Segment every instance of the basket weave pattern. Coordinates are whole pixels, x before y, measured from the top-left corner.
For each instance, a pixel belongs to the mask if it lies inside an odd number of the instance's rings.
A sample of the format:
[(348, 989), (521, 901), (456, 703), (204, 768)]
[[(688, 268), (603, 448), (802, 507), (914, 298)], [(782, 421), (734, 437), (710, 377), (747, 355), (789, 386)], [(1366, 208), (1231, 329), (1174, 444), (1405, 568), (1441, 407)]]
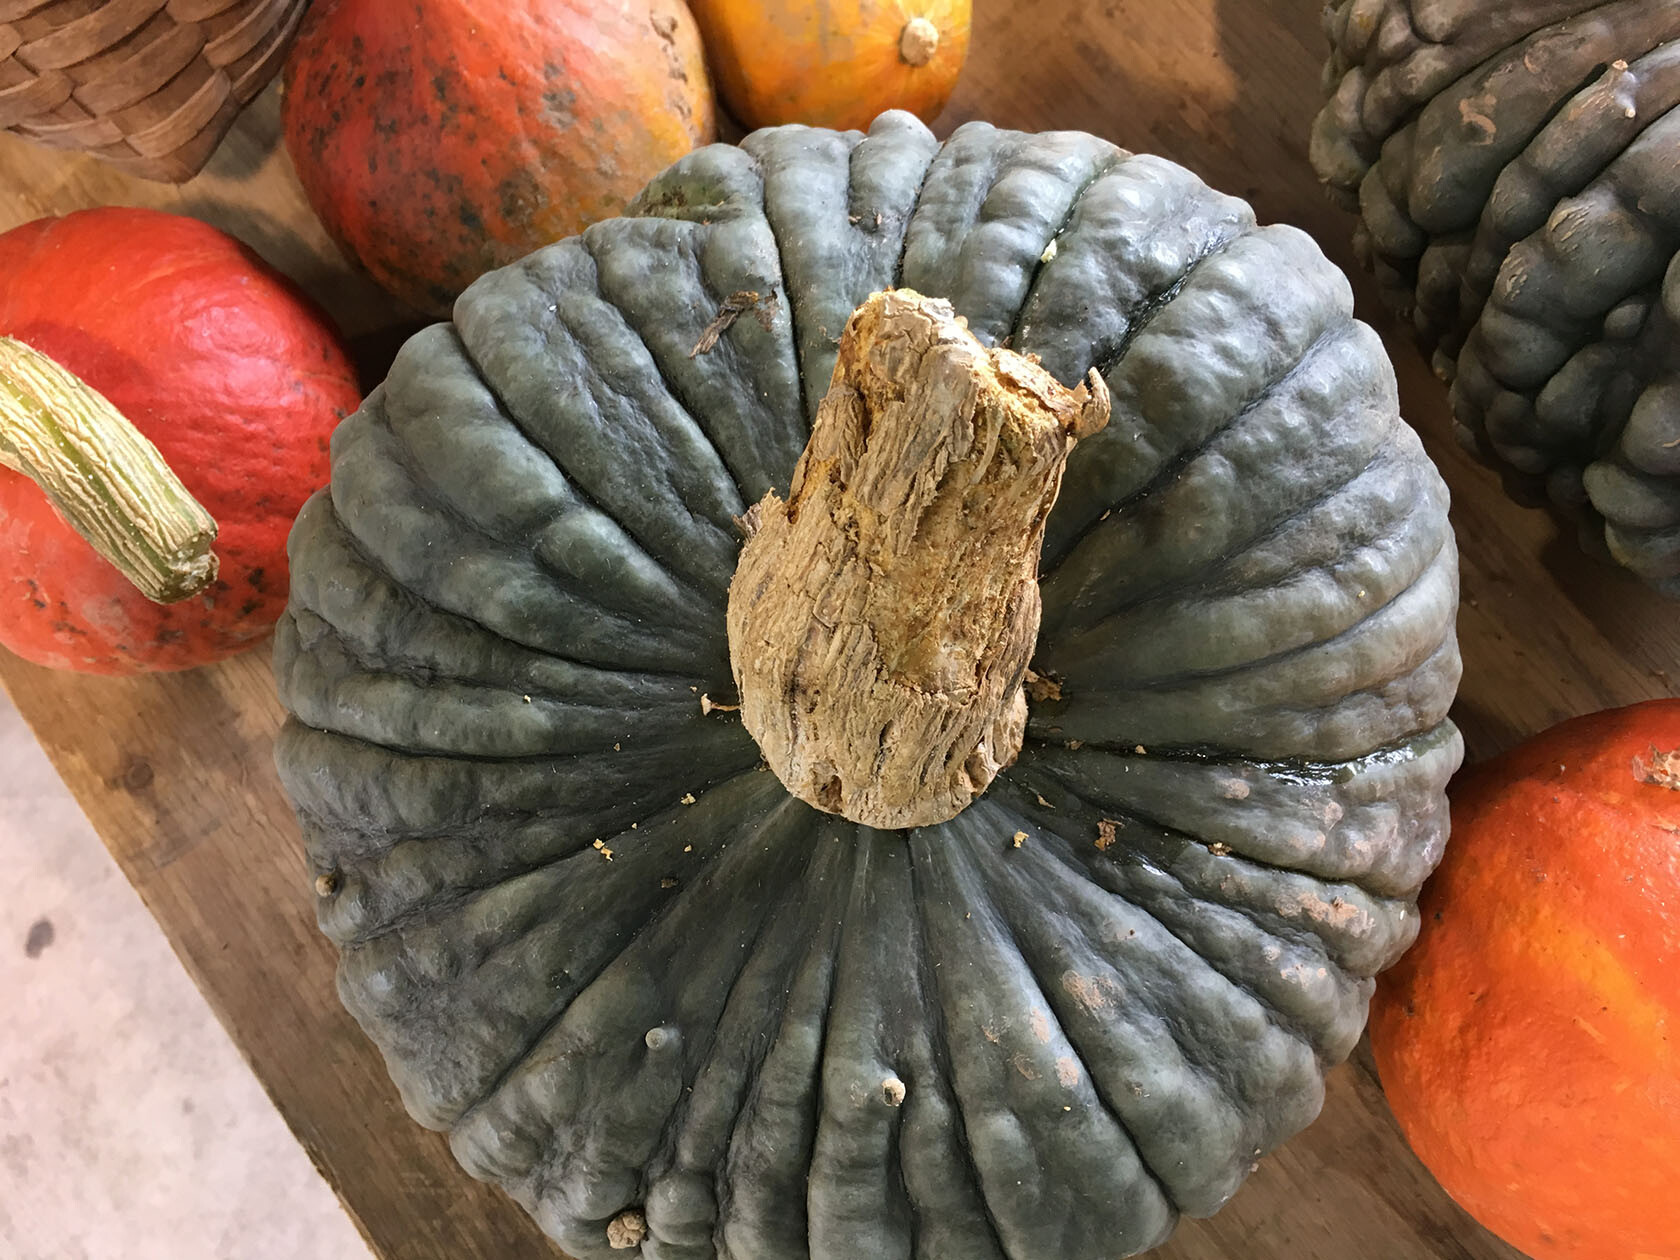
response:
[(0, 127), (51, 147), (86, 150), (138, 176), (176, 182), (188, 179), (200, 169), (241, 108), (265, 86), (277, 69), (309, 0), (0, 0)]

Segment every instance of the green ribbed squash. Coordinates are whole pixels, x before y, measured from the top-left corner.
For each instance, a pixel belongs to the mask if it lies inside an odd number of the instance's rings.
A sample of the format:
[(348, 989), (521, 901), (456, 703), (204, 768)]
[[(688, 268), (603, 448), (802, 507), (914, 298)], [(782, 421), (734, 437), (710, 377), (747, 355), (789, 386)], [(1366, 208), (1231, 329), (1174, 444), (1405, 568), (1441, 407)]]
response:
[[(1296, 229), (1256, 226), (1251, 210), (1172, 164), (1077, 133), (1026, 135), (969, 123), (942, 145), (909, 114), (891, 113), (864, 135), (785, 126), (695, 152), (652, 183), (627, 213), (476, 282), (445, 323), (416, 336), (335, 441), (331, 487), (306, 506), (292, 537), (292, 603), (276, 640), (276, 676), (288, 710), (277, 762), (303, 827), (322, 928), (341, 949), (340, 996), (381, 1051), (413, 1117), (444, 1132), (467, 1171), (505, 1187), (574, 1256), (660, 1260), (1105, 1260), (1160, 1244), (1180, 1214), (1208, 1215), (1322, 1106), (1322, 1073), (1356, 1045), (1375, 975), (1414, 938), (1416, 895), (1447, 835), (1444, 785), (1462, 750), (1446, 714), (1458, 681), (1456, 556), (1443, 483), (1398, 415), (1393, 371), (1341, 273)], [(890, 285), (949, 299), (984, 343), (1008, 342), (1072, 385), (1096, 366), (1113, 396), (1112, 423), (1076, 448), (1046, 534), (1036, 671), (1058, 682), (1032, 703), (1025, 749), (983, 796), (949, 822), (897, 833), (865, 829), (789, 796), (734, 713), (724, 613), (746, 507), (789, 482), (853, 308)], [(693, 353), (721, 307), (743, 292), (759, 295), (707, 352)]]
[(1332, 50), (1324, 81), (1331, 96), (1312, 133), (1312, 162), (1337, 201), (1362, 216), (1355, 243), (1391, 306), (1409, 319), (1450, 391), (1458, 436), (1471, 450), (1501, 470), (1514, 497), (1554, 505), (1583, 520), (1586, 540), (1668, 595), (1680, 597), (1680, 108), (1680, 4), (1669, 0), (1337, 0), (1325, 9)]

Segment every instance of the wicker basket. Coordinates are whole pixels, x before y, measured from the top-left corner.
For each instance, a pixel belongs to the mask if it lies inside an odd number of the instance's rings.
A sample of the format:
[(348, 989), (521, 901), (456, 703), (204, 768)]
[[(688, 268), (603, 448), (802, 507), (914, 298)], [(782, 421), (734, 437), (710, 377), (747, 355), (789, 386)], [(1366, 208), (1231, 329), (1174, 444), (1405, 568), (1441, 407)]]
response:
[(129, 172), (150, 179), (177, 182), (190, 178), (201, 168), (241, 108), (265, 86), (277, 69), (309, 0), (0, 0), (0, 127), (48, 146), (87, 151)]

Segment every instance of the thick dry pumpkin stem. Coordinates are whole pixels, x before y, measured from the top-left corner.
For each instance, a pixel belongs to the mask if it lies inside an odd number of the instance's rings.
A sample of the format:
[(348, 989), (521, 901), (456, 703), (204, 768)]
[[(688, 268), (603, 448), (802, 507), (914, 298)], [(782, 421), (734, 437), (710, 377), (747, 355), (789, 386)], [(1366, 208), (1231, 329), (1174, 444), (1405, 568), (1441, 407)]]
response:
[(0, 463), (35, 480), (64, 519), (148, 598), (159, 603), (177, 602), (204, 590), (217, 575), (217, 559), (211, 548), (217, 533), (215, 522), (179, 481), (158, 451), (103, 396), (41, 353), (12, 338), (0, 337)]
[(1022, 688), (1041, 618), (1037, 576), (1043, 530), (1073, 444), (1107, 424), (1109, 403), (1100, 375), (1072, 392), (1023, 355), (982, 347), (946, 302), (903, 290), (873, 295), (847, 322), (832, 380), (785, 503), (771, 493), (748, 513), (749, 534), (730, 590), (727, 625), (743, 721), (787, 789), (819, 808), (880, 829), (930, 825), (959, 814), (1019, 752), (1028, 707)]

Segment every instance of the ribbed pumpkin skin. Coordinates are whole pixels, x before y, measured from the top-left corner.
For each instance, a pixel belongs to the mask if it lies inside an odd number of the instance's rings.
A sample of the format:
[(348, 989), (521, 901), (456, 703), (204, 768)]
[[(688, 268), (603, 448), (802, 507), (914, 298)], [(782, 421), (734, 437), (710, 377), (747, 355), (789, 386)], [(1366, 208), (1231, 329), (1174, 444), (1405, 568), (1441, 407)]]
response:
[(25, 658), (50, 667), (105, 674), (189, 668), (239, 652), (267, 634), (286, 603), (288, 530), (303, 500), (327, 482), (329, 434), (362, 399), (354, 370), (331, 324), (302, 294), (238, 241), (197, 220), (149, 210), (107, 207), (25, 224), (0, 237), (0, 331), (34, 346), (105, 395), (160, 451), (178, 477), (218, 522), (219, 576), (209, 591), (167, 607), (150, 602), (63, 521), (33, 481), (0, 468), (0, 643)]
[(1502, 472), (1512, 494), (1525, 501), (1554, 504), (1583, 521), (1584, 539), (1665, 593), (1680, 596), (1680, 108), (1680, 7), (1671, 0), (1336, 0), (1325, 12), (1333, 51), (1324, 80), (1332, 98), (1314, 125), (1312, 161), (1336, 199), (1362, 216), (1355, 243), (1380, 280), (1387, 302), (1411, 320), (1439, 375), (1450, 383), (1459, 439)]
[[(1458, 681), (1456, 557), (1443, 484), (1398, 414), (1394, 375), (1374, 332), (1353, 320), (1348, 281), (1294, 228), (1256, 226), (1251, 209), (1172, 164), (1073, 131), (1031, 136), (968, 123), (942, 144), (907, 113), (887, 113), (866, 135), (782, 126), (684, 158), (616, 218), (476, 282), (445, 324), (417, 336), (335, 442), (332, 490), (307, 504), (293, 535), (294, 599), (275, 643), (279, 691), (291, 714), (276, 755), (303, 828), (322, 929), (340, 946), (339, 995), (383, 1053), (411, 1115), (442, 1130), (467, 1170), (504, 1187), (574, 1256), (614, 1260), (607, 1227), (627, 1209), (646, 1214), (646, 1260), (1109, 1259), (1158, 1245), (1181, 1213), (1208, 1215), (1322, 1105), (1322, 1072), (1357, 1043), (1374, 977), (1413, 939), (1416, 891), (1445, 843), (1444, 785), (1462, 750), (1446, 714)], [(1060, 679), (1061, 697), (1033, 704), (1023, 754), (964, 813), (939, 826), (883, 833), (814, 810), (786, 793), (727, 703), (734, 693), (723, 616), (747, 506), (788, 482), (832, 373), (844, 321), (871, 293), (895, 284), (949, 299), (979, 339), (1036, 355), (1063, 382), (1104, 372), (1114, 419), (1075, 449), (1046, 531), (1037, 671)], [(707, 353), (694, 350), (727, 295), (760, 294)]]
[(714, 106), (697, 30), (682, 0), (507, 0), (489, 6), (476, 0), (320, 0), (313, 5), (284, 68), (283, 126), (286, 144), (310, 203), (342, 249), (384, 288), (421, 310), (445, 316), (456, 296), (476, 277), (621, 210), (651, 176), (715, 134)]
[[(723, 103), (748, 128), (797, 123), (840, 129), (865, 127), (884, 110), (904, 109), (929, 122), (944, 108), (966, 59), (971, 27), (971, 0), (690, 0)], [(926, 21), (939, 33), (934, 55), (922, 65), (910, 64), (900, 51), (906, 25), (917, 17)]]
[[(1663, 1260), (1680, 1254), (1680, 1202), (1671, 1185), (1680, 1150), (1680, 700), (1663, 700), (1572, 720), (1458, 778), (1451, 793), (1454, 844), (1421, 898), (1424, 930), (1416, 948), (1380, 982), (1372, 1010), (1371, 1041), (1389, 1103), (1415, 1150), (1452, 1196), (1484, 1225), (1537, 1260)], [(1650, 772), (1653, 752), (1675, 755), (1666, 786)]]

